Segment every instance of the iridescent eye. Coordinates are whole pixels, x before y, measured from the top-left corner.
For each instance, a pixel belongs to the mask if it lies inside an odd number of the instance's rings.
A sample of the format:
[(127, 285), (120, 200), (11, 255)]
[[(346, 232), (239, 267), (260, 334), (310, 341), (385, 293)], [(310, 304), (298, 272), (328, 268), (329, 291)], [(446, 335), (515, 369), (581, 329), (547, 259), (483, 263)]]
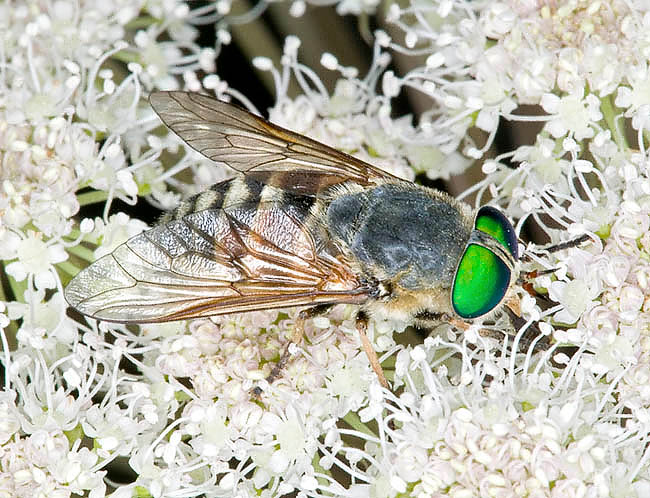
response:
[(455, 311), (461, 318), (470, 319), (478, 317), (490, 312), (499, 305), (509, 288), (511, 277), (511, 266), (518, 257), (517, 238), (513, 227), (501, 212), (494, 208), (486, 206), (479, 210), (475, 222), (475, 229), (489, 235), (506, 249), (511, 258), (510, 266), (492, 250), (482, 245), (471, 243), (467, 246), (462, 256), (457, 269), (452, 290), (452, 305)]
[(475, 223), (475, 228), (492, 236), (505, 247), (512, 256), (514, 260), (518, 260), (518, 248), (515, 230), (505, 216), (496, 208), (489, 206), (484, 206), (479, 209)]

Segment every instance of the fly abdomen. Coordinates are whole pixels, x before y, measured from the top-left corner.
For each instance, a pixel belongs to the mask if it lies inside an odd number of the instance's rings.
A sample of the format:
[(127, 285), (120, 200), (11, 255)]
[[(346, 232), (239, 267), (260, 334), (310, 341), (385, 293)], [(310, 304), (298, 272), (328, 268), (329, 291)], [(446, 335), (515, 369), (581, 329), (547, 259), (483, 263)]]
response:
[(238, 176), (215, 184), (208, 189), (187, 199), (179, 204), (176, 208), (164, 214), (160, 219), (160, 223), (166, 223), (173, 220), (179, 220), (189, 214), (210, 209), (219, 209), (235, 203), (257, 204), (260, 200), (264, 185), (258, 181), (242, 176)]

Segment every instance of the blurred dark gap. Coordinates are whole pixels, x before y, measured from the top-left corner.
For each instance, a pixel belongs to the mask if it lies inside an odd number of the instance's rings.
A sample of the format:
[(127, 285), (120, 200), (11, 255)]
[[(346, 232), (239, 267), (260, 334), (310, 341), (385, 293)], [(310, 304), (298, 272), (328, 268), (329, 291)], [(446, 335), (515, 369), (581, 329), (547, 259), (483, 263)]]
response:
[[(267, 109), (272, 103), (272, 96), (258, 77), (250, 62), (234, 40), (231, 44), (221, 46), (216, 62), (216, 74), (234, 88), (244, 92), (256, 107), (261, 110)], [(213, 23), (197, 26), (199, 35), (195, 42), (202, 47), (215, 47), (216, 41), (216, 27)], [(196, 8), (205, 5), (209, 2), (202, 2), (190, 1), (191, 7)]]
[(217, 60), (217, 72), (220, 78), (228, 83), (229, 86), (243, 93), (264, 116), (267, 110), (273, 105), (275, 99), (258, 77), (254, 69), (236, 43), (231, 43), (228, 45), (223, 45), (219, 56)]
[[(521, 146), (530, 146), (535, 145), (537, 138), (543, 128), (544, 122), (527, 122), (507, 120), (501, 117), (499, 121), (499, 126), (494, 143), (495, 155), (497, 155), (514, 150)], [(520, 235), (520, 239), (526, 242), (531, 241), (537, 244), (546, 244), (549, 240), (546, 234), (539, 225), (532, 217), (528, 217), (522, 228)], [(529, 105), (521, 105), (512, 114), (533, 115), (544, 115), (543, 111), (539, 106)], [(518, 168), (520, 163), (512, 160), (508, 157), (501, 160), (506, 166), (512, 169)]]
[[(504, 140), (498, 150), (498, 154), (516, 149), (518, 146), (534, 145), (538, 136), (541, 132), (545, 123), (541, 121), (536, 122), (532, 121), (521, 121), (507, 120), (502, 117), (499, 124), (499, 130), (496, 137), (503, 135)], [(513, 111), (512, 115), (537, 116), (542, 116), (546, 114), (540, 106), (536, 105), (521, 105)]]
[(447, 185), (445, 181), (441, 179), (432, 179), (427, 176), (426, 173), (420, 173), (416, 175), (415, 182), (424, 186), (442, 191), (447, 191)]
[[(196, 43), (202, 47), (215, 47), (216, 29), (214, 23), (209, 23), (195, 26), (199, 33)], [(196, 9), (204, 7), (212, 2), (192, 0), (186, 2), (191, 9)]]
[[(151, 204), (143, 197), (138, 197), (136, 205), (131, 205), (117, 198), (113, 199), (109, 213), (109, 216), (118, 212), (124, 212), (130, 217), (137, 218), (149, 224), (151, 224), (159, 218), (162, 212)], [(87, 217), (92, 219), (103, 217), (105, 202), (96, 203), (82, 206), (77, 216), (79, 220)], [(94, 190), (86, 187), (76, 193), (80, 194)]]
[[(126, 485), (131, 484), (137, 481), (138, 477), (137, 473), (132, 468), (129, 464), (127, 457), (118, 456), (106, 466), (106, 472), (107, 470), (106, 479), (111, 483), (118, 485)], [(115, 487), (108, 485), (108, 491), (116, 489)], [(135, 493), (131, 496), (145, 496)]]
[[(499, 120), (498, 129), (495, 137), (493, 146), (495, 150), (495, 156), (505, 152), (513, 150), (515, 129), (512, 122), (506, 121), (502, 116)], [(511, 169), (516, 169), (517, 165), (508, 157), (500, 161)]]

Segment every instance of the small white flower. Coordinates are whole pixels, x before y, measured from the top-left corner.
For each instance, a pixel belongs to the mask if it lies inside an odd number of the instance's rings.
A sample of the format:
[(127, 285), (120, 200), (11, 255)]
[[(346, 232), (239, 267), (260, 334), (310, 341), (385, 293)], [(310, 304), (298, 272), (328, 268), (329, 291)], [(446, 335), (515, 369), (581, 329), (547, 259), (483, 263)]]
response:
[(597, 98), (592, 94), (584, 96), (579, 93), (568, 95), (564, 97), (559, 97), (553, 94), (547, 93), (542, 96), (541, 105), (545, 111), (553, 116), (551, 120), (547, 122), (546, 127), (553, 137), (558, 138), (569, 134), (579, 141), (594, 136), (594, 127), (597, 122), (602, 119), (602, 115), (599, 109), (600, 104)]
[(95, 252), (95, 258), (98, 259), (103, 256), (110, 253), (117, 247), (142, 231), (148, 227), (144, 222), (134, 218), (130, 218), (124, 213), (121, 212), (111, 216), (106, 224), (99, 218), (95, 220), (95, 230), (87, 237), (101, 242)]
[(599, 289), (591, 283), (581, 279), (575, 278), (567, 282), (561, 281), (555, 281), (551, 283), (549, 290), (549, 297), (555, 301), (563, 304), (563, 309), (555, 314), (554, 318), (561, 323), (572, 324), (576, 322), (582, 315), (596, 305), (595, 299), (599, 293)]
[(20, 417), (18, 408), (15, 401), (15, 392), (5, 392), (0, 395), (0, 444), (4, 445), (17, 433), (20, 428)]
[(6, 267), (6, 271), (10, 275), (18, 282), (23, 281), (30, 274), (34, 276), (34, 282), (37, 289), (43, 289), (54, 288), (56, 285), (56, 278), (54, 272), (53, 265), (66, 260), (68, 256), (62, 245), (57, 243), (52, 243), (48, 244), (42, 240), (42, 236), (35, 232), (29, 232), (26, 237), (19, 242), (16, 247), (17, 261), (9, 263)]

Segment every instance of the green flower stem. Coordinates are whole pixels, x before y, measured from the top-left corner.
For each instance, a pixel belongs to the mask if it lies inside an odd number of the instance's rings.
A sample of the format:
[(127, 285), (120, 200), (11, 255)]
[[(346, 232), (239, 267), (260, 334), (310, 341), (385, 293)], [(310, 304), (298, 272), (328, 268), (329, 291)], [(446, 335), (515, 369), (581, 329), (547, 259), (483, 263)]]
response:
[(142, 486), (135, 486), (134, 491), (132, 495), (131, 494), (132, 498), (152, 498), (153, 495), (144, 487)]
[(99, 190), (93, 190), (93, 191), (82, 193), (77, 195), (77, 199), (81, 207), (82, 206), (103, 202), (108, 198), (108, 192)]
[(64, 434), (68, 440), (71, 447), (76, 441), (84, 438), (85, 434), (82, 427), (80, 423), (72, 429), (68, 431), (64, 431)]
[(72, 228), (68, 234), (64, 237), (67, 240), (76, 240), (81, 234), (80, 230), (77, 228)]
[(385, 376), (388, 381), (392, 382), (394, 381), (396, 360), (395, 355), (392, 355), (382, 361), (381, 366)]
[(377, 437), (377, 435), (372, 432), (364, 423), (362, 423), (357, 414), (353, 412), (348, 412), (343, 418), (344, 421), (354, 429), (367, 435), (373, 437)]
[[(17, 324), (15, 320), (10, 320), (8, 325), (4, 329), (4, 333), (8, 343), (9, 343), (9, 349), (12, 350), (15, 345), (15, 339), (18, 328)], [(10, 301), (7, 296), (2, 285), (0, 285), (0, 302), (5, 302), (5, 303)], [(4, 274), (8, 279), (12, 278), (5, 274), (4, 269), (4, 265), (0, 263), (0, 274)]]
[(146, 28), (150, 26), (155, 23), (160, 23), (161, 20), (153, 17), (154, 16), (141, 16), (127, 23), (125, 27), (128, 30), (136, 30), (142, 28)]
[(373, 31), (370, 25), (370, 17), (367, 13), (363, 12), (358, 17), (357, 21), (359, 32), (365, 41), (368, 42), (373, 40)]
[(20, 282), (16, 281), (11, 275), (6, 274), (7, 280), (9, 283), (10, 288), (13, 295), (13, 299), (20, 302), (24, 302), (24, 294), (27, 289), (28, 283), (27, 279), (25, 279)]
[(140, 58), (139, 54), (125, 50), (117, 52), (112, 56), (113, 59), (127, 64), (131, 62), (140, 62)]
[(64, 261), (64, 262), (59, 263), (55, 266), (59, 269), (72, 277), (74, 277), (81, 269), (72, 263), (68, 261)]
[[(4, 286), (0, 285), (0, 302), (7, 302), (9, 301), (4, 290)], [(4, 273), (4, 265), (0, 265), (0, 271), (3, 275)]]
[[(330, 471), (325, 469), (320, 465), (319, 460), (320, 462), (320, 457), (318, 453), (315, 453), (312, 461), (312, 465), (316, 473), (324, 474), (331, 477), (332, 475)], [(317, 479), (321, 485), (325, 486), (327, 484), (327, 480), (319, 476)]]
[(623, 132), (618, 124), (617, 115), (618, 114), (612, 101), (611, 95), (601, 99), (601, 110), (602, 112), (608, 127), (612, 133), (613, 138), (617, 144), (622, 149), (629, 149), (629, 145)]
[(72, 246), (67, 248), (68, 252), (86, 261), (91, 262), (96, 259), (93, 251), (81, 245)]

